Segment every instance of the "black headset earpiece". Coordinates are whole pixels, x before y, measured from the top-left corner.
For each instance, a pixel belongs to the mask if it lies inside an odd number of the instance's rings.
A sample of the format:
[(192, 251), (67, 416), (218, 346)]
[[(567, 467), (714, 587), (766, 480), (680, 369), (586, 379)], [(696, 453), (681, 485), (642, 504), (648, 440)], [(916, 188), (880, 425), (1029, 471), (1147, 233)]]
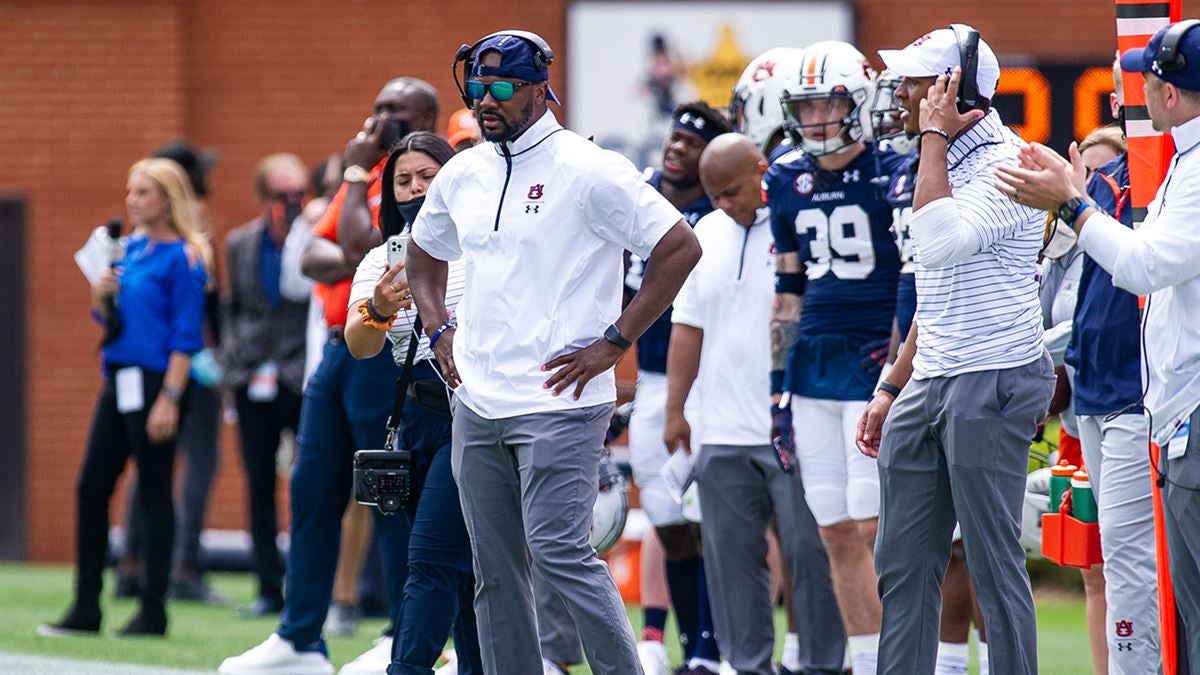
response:
[(958, 105), (960, 114), (964, 114), (969, 110), (977, 108), (979, 98), (977, 80), (979, 32), (969, 27), (961, 24), (952, 24), (948, 27), (953, 31), (958, 47), (962, 76), (959, 84)]
[(1178, 22), (1170, 27), (1165, 34), (1155, 55), (1154, 60), (1160, 71), (1164, 73), (1177, 72), (1184, 70), (1187, 66), (1186, 57), (1178, 50), (1186, 33), (1200, 24), (1200, 19), (1191, 19)]
[[(492, 38), (500, 36), (512, 36), (528, 42), (534, 49), (534, 65), (540, 69), (548, 68), (554, 62), (554, 52), (547, 42), (534, 32), (513, 29), (497, 31), (483, 37), (470, 45), (464, 44), (457, 50), (452, 67), (452, 72), (461, 97), (466, 107), (470, 109), (474, 109), (474, 101), (467, 96), (463, 83), (468, 79), (470, 70), (473, 64), (476, 50), (484, 42)], [(458, 65), (462, 64), (460, 81)]]

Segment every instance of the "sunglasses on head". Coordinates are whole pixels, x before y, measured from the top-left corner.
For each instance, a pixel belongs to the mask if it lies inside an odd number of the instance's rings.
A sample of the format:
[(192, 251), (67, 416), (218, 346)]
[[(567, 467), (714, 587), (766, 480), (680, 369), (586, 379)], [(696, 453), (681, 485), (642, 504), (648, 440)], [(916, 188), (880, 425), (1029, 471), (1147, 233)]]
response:
[(520, 82), (502, 81), (487, 83), (476, 80), (468, 80), (466, 84), (466, 91), (469, 98), (476, 101), (484, 99), (489, 92), (495, 101), (502, 102), (511, 100), (517, 90), (536, 83), (525, 81)]

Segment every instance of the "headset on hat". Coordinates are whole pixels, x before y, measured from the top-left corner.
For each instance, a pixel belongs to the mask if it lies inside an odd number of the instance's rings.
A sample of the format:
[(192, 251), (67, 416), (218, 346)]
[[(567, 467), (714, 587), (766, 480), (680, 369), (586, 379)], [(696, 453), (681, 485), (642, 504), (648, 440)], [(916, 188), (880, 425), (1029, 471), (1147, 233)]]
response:
[(968, 110), (977, 108), (979, 96), (977, 79), (979, 32), (963, 24), (952, 24), (948, 26), (954, 34), (958, 47), (962, 75), (959, 86), (958, 97), (958, 106), (960, 114), (965, 114)]
[(1185, 35), (1192, 29), (1200, 25), (1200, 19), (1190, 19), (1175, 23), (1165, 33), (1154, 58), (1156, 64), (1161, 72), (1166, 73), (1184, 71), (1187, 66), (1187, 59), (1180, 51), (1180, 46)]
[[(498, 31), (485, 36), (470, 45), (464, 44), (457, 50), (452, 67), (455, 82), (464, 103), (469, 109), (474, 109), (474, 101), (467, 96), (463, 83), (469, 78), (470, 70), (474, 62), (478, 47), (483, 43), (492, 38), (502, 36), (511, 36), (524, 40), (534, 48), (534, 65), (540, 69), (548, 68), (554, 61), (554, 52), (547, 42), (540, 36), (535, 33), (528, 31), (511, 29)], [(460, 81), (458, 65), (462, 62), (461, 77)]]

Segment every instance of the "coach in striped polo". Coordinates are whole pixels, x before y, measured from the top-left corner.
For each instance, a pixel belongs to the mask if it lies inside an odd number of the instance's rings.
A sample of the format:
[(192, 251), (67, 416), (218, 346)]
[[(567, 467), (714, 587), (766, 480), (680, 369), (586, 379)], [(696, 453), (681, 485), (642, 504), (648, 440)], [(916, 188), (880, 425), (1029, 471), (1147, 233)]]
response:
[(995, 187), (995, 167), (1016, 164), (1021, 142), (989, 107), (1000, 76), (997, 59), (987, 43), (978, 40), (974, 105), (961, 114), (956, 104), (961, 78), (959, 36), (950, 28), (932, 31), (904, 49), (879, 52), (888, 68), (904, 77), (897, 94), (907, 132), (921, 139), (911, 226), (916, 260), (917, 304), (916, 318), (894, 367), (863, 415), (857, 439), (861, 451), (878, 459), (882, 497), (875, 557), (883, 609), (877, 672), (910, 675), (933, 674), (937, 649), (941, 583), (948, 561), (956, 518), (961, 527), (967, 564), (988, 627), (990, 672), (1021, 675), (1037, 673), (1035, 613), (1019, 535), (1030, 438), (1046, 413), (1055, 382), (1050, 356), (1044, 349), (1036, 273), (1045, 213), (1015, 204)]

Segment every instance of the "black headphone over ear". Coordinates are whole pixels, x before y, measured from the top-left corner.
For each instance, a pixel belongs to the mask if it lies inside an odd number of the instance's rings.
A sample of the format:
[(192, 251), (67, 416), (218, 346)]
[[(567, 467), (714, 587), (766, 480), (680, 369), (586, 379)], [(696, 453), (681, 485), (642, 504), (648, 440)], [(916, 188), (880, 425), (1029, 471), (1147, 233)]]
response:
[[(554, 52), (547, 42), (540, 36), (530, 31), (512, 29), (498, 31), (485, 36), (470, 45), (464, 44), (457, 50), (452, 67), (455, 82), (463, 101), (467, 108), (474, 109), (474, 102), (466, 94), (463, 83), (468, 79), (470, 70), (473, 65), (478, 47), (484, 42), (492, 38), (500, 36), (511, 36), (524, 40), (534, 48), (534, 65), (539, 69), (546, 69), (554, 62)], [(458, 65), (462, 62), (461, 75), (460, 82)]]
[(979, 97), (977, 79), (979, 32), (963, 24), (950, 24), (949, 28), (953, 31), (958, 46), (962, 76), (959, 86), (958, 99), (958, 106), (960, 114), (965, 114), (968, 110), (976, 108)]
[(1200, 25), (1200, 19), (1191, 19), (1178, 22), (1171, 26), (1165, 34), (1154, 57), (1154, 63), (1162, 73), (1178, 72), (1186, 69), (1187, 65), (1186, 57), (1179, 50), (1180, 45), (1187, 32)]

